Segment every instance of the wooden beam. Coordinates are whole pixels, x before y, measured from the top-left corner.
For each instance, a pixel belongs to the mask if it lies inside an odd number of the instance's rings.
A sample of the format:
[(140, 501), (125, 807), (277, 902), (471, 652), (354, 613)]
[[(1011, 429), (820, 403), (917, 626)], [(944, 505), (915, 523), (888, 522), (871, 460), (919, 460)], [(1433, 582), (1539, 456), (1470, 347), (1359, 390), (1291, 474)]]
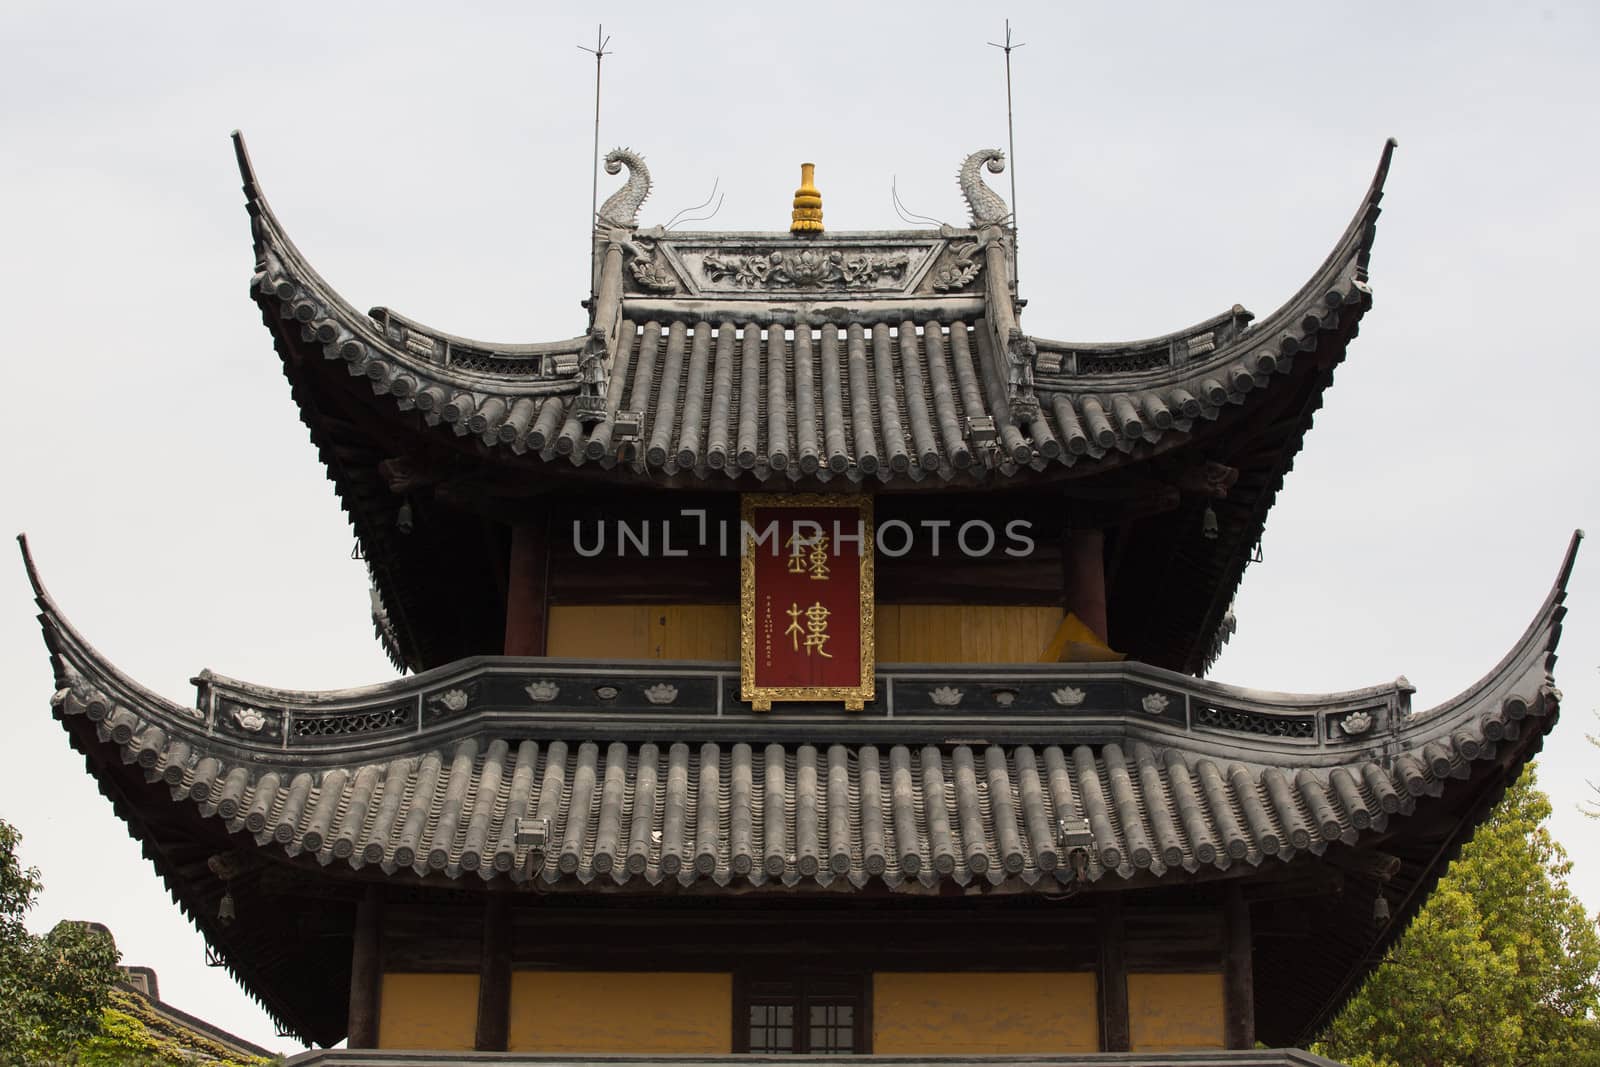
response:
[(1109, 1052), (1131, 1051), (1131, 1044), (1124, 921), (1120, 896), (1112, 892), (1097, 902), (1100, 950), (1097, 971), (1099, 1003), (1101, 1050)]
[(1091, 528), (1073, 528), (1066, 536), (1063, 555), (1064, 608), (1073, 613), (1103, 641), (1109, 644), (1103, 529)]
[(1227, 888), (1224, 904), (1226, 930), (1223, 961), (1225, 1005), (1225, 1046), (1230, 1049), (1250, 1049), (1255, 1047), (1255, 1032), (1252, 939), (1250, 905), (1238, 883)]
[(1330, 849), (1326, 855), (1326, 861), (1360, 876), (1380, 882), (1387, 882), (1400, 872), (1402, 864), (1400, 857), (1383, 852), (1375, 848), (1354, 849)]
[(368, 888), (356, 907), (351, 964), (350, 995), (348, 1019), (348, 1047), (352, 1049), (378, 1047), (382, 984), (381, 887), (374, 885)]
[(505, 610), (504, 654), (511, 656), (541, 656), (546, 654), (548, 626), (548, 590), (549, 556), (548, 529), (544, 521), (536, 518), (513, 526), (509, 561)]
[(489, 893), (485, 902), (480, 960), (478, 1010), (474, 1048), (479, 1051), (506, 1051), (508, 1046), (512, 972), (512, 931), (510, 897), (502, 893)]

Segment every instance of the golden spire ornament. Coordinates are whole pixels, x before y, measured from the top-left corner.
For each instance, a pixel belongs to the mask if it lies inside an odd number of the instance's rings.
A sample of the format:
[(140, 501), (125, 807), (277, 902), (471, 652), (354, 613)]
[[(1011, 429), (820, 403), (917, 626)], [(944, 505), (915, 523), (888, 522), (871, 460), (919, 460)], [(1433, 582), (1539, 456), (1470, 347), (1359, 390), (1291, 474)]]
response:
[(823, 231), (821, 194), (816, 187), (814, 179), (815, 163), (801, 163), (801, 183), (794, 196), (791, 226), (791, 233), (797, 235), (819, 234)]

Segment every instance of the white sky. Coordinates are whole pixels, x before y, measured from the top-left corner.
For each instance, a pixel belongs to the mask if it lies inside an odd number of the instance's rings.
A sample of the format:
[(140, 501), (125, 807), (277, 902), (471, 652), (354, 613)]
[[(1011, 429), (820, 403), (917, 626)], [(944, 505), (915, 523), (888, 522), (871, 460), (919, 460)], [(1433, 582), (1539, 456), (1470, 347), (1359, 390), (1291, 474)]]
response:
[[(283, 687), (335, 687), (391, 678), (367, 622), (366, 578), (246, 287), (253, 260), (227, 131), (243, 128), (268, 197), (310, 261), (357, 306), (386, 305), (446, 331), (506, 342), (570, 337), (584, 326), (592, 121), (592, 45), (597, 18), (611, 31), (601, 141), (645, 152), (656, 181), (646, 225), (702, 200), (716, 177), (728, 199), (710, 228), (784, 229), (800, 161), (814, 160), (830, 229), (895, 228), (890, 178), (912, 210), (957, 222), (965, 215), (952, 175), (967, 151), (1005, 142), (1002, 19), (1009, 14), (1025, 47), (1015, 55), (1021, 284), (1032, 334), (1105, 341), (1161, 334), (1241, 303), (1264, 316), (1309, 278), (1355, 211), (1386, 135), (1400, 138), (1371, 272), (1376, 301), (1278, 502), (1237, 606), (1241, 630), (1212, 676), (1228, 682), (1303, 691), (1357, 687), (1408, 674), (1430, 708), (1489, 670), (1540, 605), (1572, 528), (1596, 523), (1596, 247), (1597, 11), (1583, 4), (1100, 5), (605, 5), (570, 16), (534, 14), (539, 5), (343, 5), (271, 4), (71, 5), (10, 0), (0, 12), (0, 290), (8, 347), (0, 529), (28, 531), (47, 583), (74, 623), (130, 675), (181, 701), (200, 667)], [(165, 1000), (272, 1048), (291, 1047), (224, 973), (202, 967), (202, 948), (49, 715), (50, 676), (20, 564), (0, 567), (0, 660), (9, 689), (0, 807), (48, 884), (34, 927), (75, 916), (109, 923), (128, 962), (156, 967)], [(1558, 677), (1568, 700), (1540, 767), (1581, 894), (1600, 909), (1600, 825), (1577, 816), (1598, 751), (1583, 742), (1600, 702), (1600, 545), (1590, 545), (1573, 578)]]

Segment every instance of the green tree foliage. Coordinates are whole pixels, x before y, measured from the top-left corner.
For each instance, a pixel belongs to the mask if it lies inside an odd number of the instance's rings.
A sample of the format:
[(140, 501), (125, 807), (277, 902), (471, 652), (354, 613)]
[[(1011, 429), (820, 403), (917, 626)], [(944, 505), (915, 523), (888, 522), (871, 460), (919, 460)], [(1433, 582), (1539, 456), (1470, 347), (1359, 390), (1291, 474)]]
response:
[(58, 1050), (72, 1048), (99, 1031), (112, 984), (118, 979), (118, 952), (110, 935), (80, 923), (63, 922), (42, 937), (30, 934), (23, 921), (42, 888), (38, 869), (22, 867), (17, 852), (20, 834), (8, 824), (0, 820), (0, 1064), (36, 1063), (52, 1059)]
[(112, 991), (110, 1006), (106, 1009), (101, 1032), (80, 1045), (62, 1064), (74, 1067), (260, 1067), (274, 1061), (257, 1058), (237, 1059), (228, 1048), (192, 1029), (174, 1023), (157, 1012), (139, 995), (119, 988)]
[(1330, 1027), (1316, 1050), (1357, 1067), (1600, 1067), (1600, 1031), (1594, 1016), (1600, 1005), (1600, 932), (1566, 884), (1571, 864), (1544, 824), (1552, 809), (1530, 767), (1461, 852), (1404, 935)]

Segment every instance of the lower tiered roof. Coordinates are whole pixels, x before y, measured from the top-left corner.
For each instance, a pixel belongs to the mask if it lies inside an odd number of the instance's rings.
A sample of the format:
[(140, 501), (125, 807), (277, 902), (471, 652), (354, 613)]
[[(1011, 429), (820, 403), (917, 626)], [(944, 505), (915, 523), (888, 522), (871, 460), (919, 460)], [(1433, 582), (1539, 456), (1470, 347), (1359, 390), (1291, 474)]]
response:
[[(313, 693), (269, 689), (202, 673), (193, 707), (160, 698), (119, 673), (65, 621), (29, 564), (57, 682), (52, 708), (181, 904), (267, 1007), (308, 1035), (332, 1033), (315, 1004), (338, 989), (340, 950), (275, 928), (270, 903), (250, 900), (265, 871), (339, 888), (380, 880), (414, 891), (507, 888), (566, 893), (689, 898), (727, 894), (940, 895), (944, 889), (1044, 898), (1240, 879), (1281, 881), (1333, 870), (1382, 868), (1402, 922), (1373, 934), (1370, 892), (1322, 912), (1315, 961), (1268, 947), (1258, 956), (1260, 996), (1284, 1001), (1278, 1019), (1320, 1020), (1415, 910), (1456, 849), (1537, 748), (1560, 708), (1551, 674), (1576, 536), (1554, 587), (1524, 636), (1493, 671), (1457, 697), (1427, 712), (1413, 712), (1405, 680), (1345, 694), (1298, 696), (1237, 689), (1138, 664), (885, 666), (873, 701), (860, 714), (796, 704), (758, 715), (739, 702), (735, 663), (628, 663), (480, 657), (366, 689)], [(224, 891), (261, 920), (226, 928), (214, 919)], [(1272, 981), (1274, 967), (1294, 971), (1294, 982)]]

